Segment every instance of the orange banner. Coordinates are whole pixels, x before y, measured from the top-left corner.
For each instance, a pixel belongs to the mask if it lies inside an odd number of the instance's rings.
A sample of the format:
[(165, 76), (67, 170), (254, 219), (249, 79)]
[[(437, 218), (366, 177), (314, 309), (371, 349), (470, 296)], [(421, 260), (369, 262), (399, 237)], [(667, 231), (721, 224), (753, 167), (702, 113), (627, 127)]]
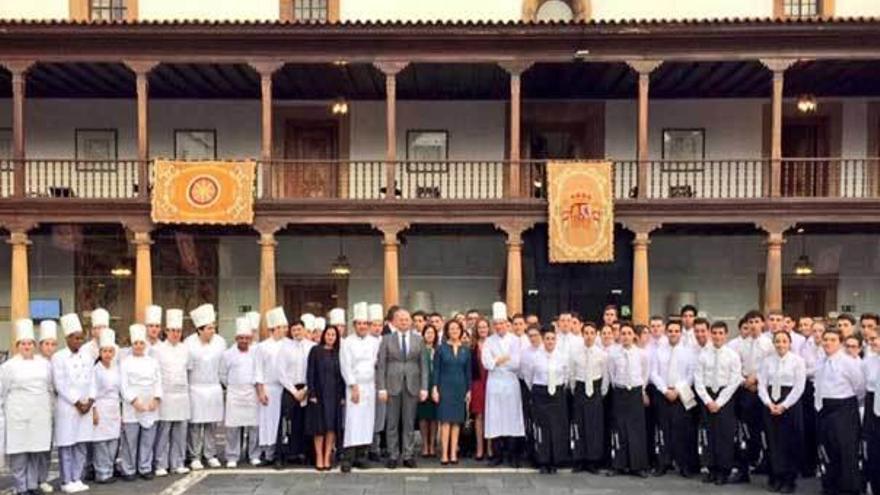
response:
[(252, 161), (236, 162), (222, 162), (216, 161), (192, 162), (157, 160), (154, 165), (155, 178), (152, 197), (152, 218), (155, 223), (194, 224), (251, 224), (253, 220), (253, 197), (256, 164)]
[(609, 262), (614, 260), (614, 235), (612, 166), (610, 162), (553, 162), (547, 164), (549, 236), (549, 257), (551, 263), (582, 262)]

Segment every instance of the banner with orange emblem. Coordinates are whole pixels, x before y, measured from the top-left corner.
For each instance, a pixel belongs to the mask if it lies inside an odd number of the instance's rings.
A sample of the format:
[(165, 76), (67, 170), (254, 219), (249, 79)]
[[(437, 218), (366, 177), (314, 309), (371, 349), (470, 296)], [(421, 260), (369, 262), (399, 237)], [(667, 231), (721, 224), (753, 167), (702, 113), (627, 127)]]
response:
[(611, 162), (552, 162), (547, 164), (549, 236), (549, 257), (551, 263), (582, 262), (609, 262), (614, 260), (614, 235), (612, 166)]
[(155, 177), (152, 194), (152, 219), (157, 223), (190, 224), (249, 224), (253, 222), (253, 200), (255, 172), (256, 166), (254, 161), (239, 161), (221, 162), (217, 161), (189, 162), (165, 160), (156, 160), (154, 166)]

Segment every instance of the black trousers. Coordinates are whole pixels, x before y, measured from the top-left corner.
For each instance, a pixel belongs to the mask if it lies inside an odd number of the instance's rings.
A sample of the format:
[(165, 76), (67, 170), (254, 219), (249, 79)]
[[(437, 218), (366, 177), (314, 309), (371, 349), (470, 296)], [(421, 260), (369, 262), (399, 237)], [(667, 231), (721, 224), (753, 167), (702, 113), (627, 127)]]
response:
[(804, 392), (800, 401), (803, 405), (802, 407), (803, 423), (803, 451), (802, 449), (800, 472), (803, 476), (811, 477), (815, 475), (818, 464), (817, 414), (814, 406), (815, 390), (814, 384), (809, 378), (805, 384)]
[[(736, 436), (737, 422), (732, 399), (716, 413), (711, 413), (703, 406), (703, 418), (706, 428), (706, 463), (709, 471), (717, 476), (728, 476), (734, 464), (736, 445)], [(718, 398), (719, 392), (708, 390), (709, 395), (713, 400)]]
[(818, 432), (820, 447), (820, 459), (824, 466), (824, 473), (822, 477), (822, 486), (824, 491), (830, 494), (858, 494), (862, 487), (859, 465), (859, 445), (861, 437), (859, 420), (858, 401), (855, 397), (843, 399), (823, 399), (822, 408), (818, 413)]
[(651, 382), (644, 387), (649, 400), (649, 404), (645, 409), (646, 433), (646, 445), (649, 464), (656, 466), (659, 458), (659, 450), (657, 447), (660, 437), (658, 421), (659, 411), (659, 405), (662, 395)]
[(875, 392), (868, 392), (866, 396), (865, 403), (863, 434), (866, 444), (865, 461), (864, 463), (867, 480), (874, 494), (880, 494), (880, 417), (874, 413), (873, 407)]
[[(801, 466), (801, 458), (803, 451), (803, 429), (802, 400), (800, 400), (782, 414), (777, 416), (771, 415), (769, 409), (765, 406), (763, 412), (763, 418), (768, 446), (770, 466), (770, 480), (789, 485), (794, 484)], [(791, 391), (791, 387), (782, 387), (780, 397), (776, 404), (782, 403)]]
[(535, 461), (539, 466), (550, 467), (557, 467), (570, 460), (570, 426), (568, 413), (567, 392), (563, 386), (557, 387), (552, 396), (545, 385), (534, 385), (531, 390), (532, 400), (532, 412), (535, 428), (534, 434), (535, 442)]
[[(764, 406), (757, 394), (742, 387), (737, 390), (734, 397), (736, 416), (739, 423), (740, 435), (740, 440), (736, 458), (736, 465), (741, 472), (749, 473), (749, 466), (756, 466), (764, 461), (765, 455), (764, 450), (764, 431), (763, 412)], [(743, 449), (743, 442), (746, 447)]]
[(612, 443), (612, 467), (617, 470), (642, 471), (648, 469), (649, 465), (647, 450), (645, 407), (643, 401), (643, 387), (636, 387), (629, 389), (614, 386), (612, 393), (613, 420)]
[(697, 421), (695, 417), (700, 411), (696, 406), (687, 411), (680, 399), (670, 403), (663, 394), (658, 393), (657, 408), (657, 438), (656, 445), (658, 468), (671, 468), (674, 464), (679, 470), (689, 473), (695, 473), (699, 471), (699, 461), (697, 451)]
[(586, 397), (585, 383), (580, 381), (576, 384), (573, 396), (573, 403), (571, 419), (571, 435), (574, 446), (572, 457), (575, 462), (584, 463), (597, 463), (603, 460), (605, 456), (606, 436), (605, 411), (601, 389), (602, 379), (593, 381), (593, 393), (591, 397)]
[[(308, 438), (305, 433), (306, 408), (302, 407), (285, 388), (282, 395), (281, 413), (276, 444), (276, 458), (282, 462), (290, 462), (296, 458), (307, 459), (313, 456), (313, 449), (307, 447)], [(294, 387), (299, 390), (306, 386), (303, 384), (299, 384)]]
[(532, 411), (531, 394), (525, 382), (521, 379), (519, 382), (520, 386), (525, 436), (525, 447), (521, 454), (531, 461), (535, 460), (534, 421), (532, 415)]

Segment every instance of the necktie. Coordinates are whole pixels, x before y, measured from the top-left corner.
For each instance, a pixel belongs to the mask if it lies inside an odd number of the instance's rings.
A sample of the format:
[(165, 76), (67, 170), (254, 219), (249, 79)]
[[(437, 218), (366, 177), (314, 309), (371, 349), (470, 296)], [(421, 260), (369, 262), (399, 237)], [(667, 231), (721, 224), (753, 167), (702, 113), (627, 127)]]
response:
[(594, 391), (593, 381), (590, 363), (590, 350), (588, 347), (585, 352), (586, 356), (586, 363), (585, 368), (586, 372), (585, 381), (585, 392), (587, 397), (591, 397), (593, 395)]
[(778, 364), (771, 381), (771, 398), (774, 403), (778, 402), (781, 396), (781, 375), (783, 368), (784, 358), (779, 360)]
[(630, 355), (630, 351), (624, 350), (625, 365), (624, 380), (625, 385), (628, 391), (632, 389), (631, 382), (631, 370)]
[(401, 333), (401, 344), (402, 356), (405, 358), (407, 355), (407, 340), (406, 335), (405, 333)]
[(674, 358), (675, 347), (671, 347), (669, 357), (667, 364), (667, 387), (675, 387), (678, 381), (678, 377), (677, 370), (675, 365)]
[(713, 352), (714, 352), (713, 367), (713, 382), (715, 390), (718, 391), (721, 387), (720, 373), (719, 366), (719, 360), (720, 350), (716, 347)]
[(548, 375), (548, 391), (551, 396), (556, 394), (555, 393), (557, 385), (557, 381), (556, 370), (554, 365), (553, 360), (551, 355), (547, 355)]
[(754, 366), (755, 346), (757, 339), (751, 337), (748, 341), (747, 359), (745, 361), (747, 366), (746, 373), (748, 375), (754, 374), (756, 366)]
[[(874, 394), (873, 407), (873, 411), (876, 416), (880, 416), (880, 372), (878, 372), (875, 378)], [(874, 359), (880, 359), (879, 357)]]

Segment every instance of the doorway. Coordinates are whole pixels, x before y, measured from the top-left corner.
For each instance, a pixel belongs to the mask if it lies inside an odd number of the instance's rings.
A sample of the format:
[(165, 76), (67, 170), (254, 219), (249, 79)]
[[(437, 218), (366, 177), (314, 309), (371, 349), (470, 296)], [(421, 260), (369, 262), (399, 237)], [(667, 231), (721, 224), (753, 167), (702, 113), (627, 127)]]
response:
[(347, 308), (348, 278), (316, 277), (287, 277), (283, 278), (281, 283), (283, 288), (284, 306), (289, 315), (293, 315), (293, 319), (298, 319), (303, 313), (311, 313), (317, 316), (324, 316), (332, 309), (336, 307)]
[(285, 120), (284, 145), (284, 159), (295, 161), (284, 166), (281, 180), (283, 197), (292, 198), (328, 198), (337, 196), (338, 186), (338, 166), (339, 148), (337, 139), (339, 132), (338, 122), (334, 120), (313, 121), (291, 120)]
[(802, 277), (792, 275), (783, 277), (783, 310), (795, 316), (809, 316), (814, 317), (825, 316), (837, 309), (837, 295), (838, 277), (834, 275), (825, 275)]
[(824, 197), (830, 193), (830, 162), (816, 159), (830, 157), (829, 134), (829, 118), (825, 116), (807, 117), (784, 118), (782, 139), (783, 147), (783, 155), (786, 159), (782, 164), (782, 195), (787, 196), (810, 197)]

